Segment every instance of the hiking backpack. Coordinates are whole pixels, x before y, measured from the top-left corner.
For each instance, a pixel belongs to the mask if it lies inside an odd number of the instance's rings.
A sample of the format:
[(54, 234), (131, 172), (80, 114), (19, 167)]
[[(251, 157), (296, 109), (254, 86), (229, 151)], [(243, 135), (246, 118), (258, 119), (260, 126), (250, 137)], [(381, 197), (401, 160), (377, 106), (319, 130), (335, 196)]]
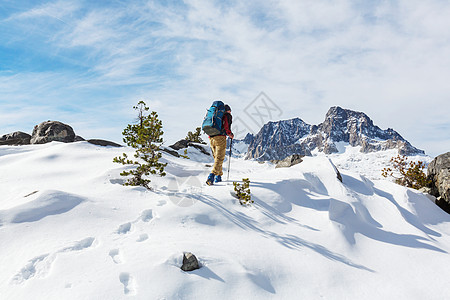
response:
[(202, 125), (202, 130), (209, 136), (213, 136), (220, 135), (222, 132), (222, 119), (225, 112), (225, 106), (223, 102), (221, 101), (214, 101), (212, 105), (207, 112)]

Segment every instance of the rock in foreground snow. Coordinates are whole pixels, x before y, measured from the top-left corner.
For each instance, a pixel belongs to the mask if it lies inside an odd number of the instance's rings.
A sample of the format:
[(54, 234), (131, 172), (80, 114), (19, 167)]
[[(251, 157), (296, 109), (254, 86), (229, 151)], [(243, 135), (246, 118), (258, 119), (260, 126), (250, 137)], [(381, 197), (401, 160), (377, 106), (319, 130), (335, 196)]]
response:
[(440, 203), (440, 206), (447, 210), (450, 214), (450, 152), (437, 156), (428, 166), (427, 173), (428, 171), (428, 176), (432, 181), (431, 193), (438, 198), (438, 203)]
[(184, 271), (192, 271), (200, 268), (198, 261), (195, 255), (189, 252), (187, 252), (183, 254), (183, 264), (180, 268)]

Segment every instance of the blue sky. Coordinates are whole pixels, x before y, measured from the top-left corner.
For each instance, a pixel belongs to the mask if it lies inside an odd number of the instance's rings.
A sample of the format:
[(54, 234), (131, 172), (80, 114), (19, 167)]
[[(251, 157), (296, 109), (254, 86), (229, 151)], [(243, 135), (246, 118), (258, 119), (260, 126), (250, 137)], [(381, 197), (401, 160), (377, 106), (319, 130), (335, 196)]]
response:
[(250, 131), (257, 131), (258, 126), (248, 121), (245, 110), (262, 91), (280, 108), (275, 115), (267, 115), (267, 121), (299, 117), (312, 125), (322, 122), (328, 109), (334, 105), (365, 112), (382, 129), (393, 128), (414, 145), (433, 156), (450, 150), (450, 25), (450, 2), (437, 0), (367, 1), (268, 0), (264, 1), (104, 1), (18, 1), (0, 0), (0, 135), (19, 130), (30, 133), (35, 125), (45, 120), (58, 120), (71, 125), (77, 134), (85, 138), (102, 138), (121, 142), (123, 128), (136, 117), (131, 107), (143, 99), (151, 109), (158, 112), (163, 123), (167, 145), (185, 136), (188, 131), (200, 126), (206, 110), (213, 100), (221, 99), (230, 104), (235, 117), (243, 121)]

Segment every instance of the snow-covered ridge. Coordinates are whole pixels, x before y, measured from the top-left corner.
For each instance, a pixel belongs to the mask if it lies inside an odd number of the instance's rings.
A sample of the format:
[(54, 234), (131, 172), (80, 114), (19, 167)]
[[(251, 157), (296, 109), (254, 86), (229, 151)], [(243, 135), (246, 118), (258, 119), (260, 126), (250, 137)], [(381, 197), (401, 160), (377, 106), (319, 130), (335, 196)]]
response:
[[(264, 164), (235, 157), (231, 161), (230, 182), (249, 177), (253, 206), (243, 207), (229, 194), (233, 187), (226, 182), (211, 187), (204, 184), (211, 162), (196, 149), (187, 149), (191, 159), (179, 158), (163, 153), (163, 161), (168, 163), (165, 177), (151, 177), (154, 192), (137, 187), (124, 187), (119, 173), (126, 167), (112, 163), (112, 158), (125, 152), (131, 155), (134, 149), (101, 147), (83, 142), (67, 144), (53, 142), (45, 145), (0, 146), (0, 266), (0, 294), (2, 299), (300, 299), (445, 299), (448, 295), (450, 236), (450, 216), (442, 211), (422, 193), (393, 184), (386, 180), (373, 180), (340, 166), (343, 182), (338, 181), (329, 157), (336, 164), (341, 163), (332, 156), (305, 157), (303, 162), (291, 168), (276, 169), (269, 163)], [(183, 251), (191, 251), (199, 258), (202, 268), (187, 274), (180, 270)]]

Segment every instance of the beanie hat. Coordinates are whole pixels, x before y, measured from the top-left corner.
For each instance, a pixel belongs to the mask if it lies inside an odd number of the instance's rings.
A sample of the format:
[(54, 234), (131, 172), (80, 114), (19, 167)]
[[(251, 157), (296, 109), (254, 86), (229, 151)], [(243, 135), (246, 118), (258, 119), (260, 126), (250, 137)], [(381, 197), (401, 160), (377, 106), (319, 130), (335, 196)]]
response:
[(227, 103), (225, 106), (225, 111), (231, 111), (231, 109), (229, 105)]

